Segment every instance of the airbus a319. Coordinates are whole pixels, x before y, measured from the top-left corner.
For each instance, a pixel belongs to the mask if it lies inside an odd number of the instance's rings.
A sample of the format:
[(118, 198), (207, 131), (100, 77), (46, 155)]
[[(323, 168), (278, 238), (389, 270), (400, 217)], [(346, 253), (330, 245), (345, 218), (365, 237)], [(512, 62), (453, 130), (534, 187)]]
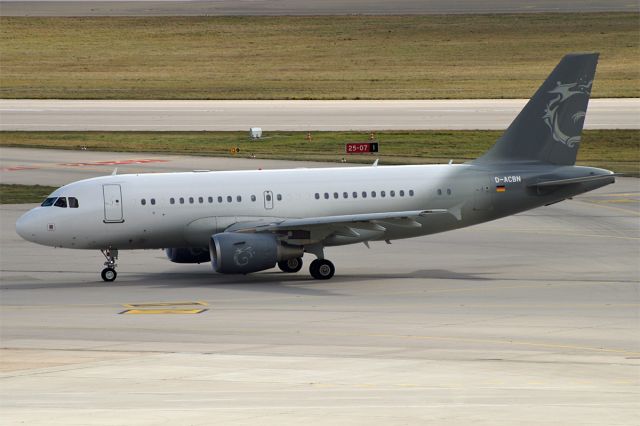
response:
[(39, 206), (22, 215), (16, 223), (17, 233), (26, 240), (49, 246), (102, 251), (107, 260), (100, 276), (106, 281), (116, 280), (116, 261), (120, 250), (165, 248), (169, 260), (179, 263), (211, 262), (216, 273), (245, 274), (278, 267), (284, 272), (298, 272), (302, 267), (305, 252), (315, 256), (309, 267), (311, 277), (322, 280), (331, 278), (335, 271), (334, 264), (325, 257), (325, 247), (409, 238), (470, 226), (564, 200), (615, 182), (615, 176), (611, 171), (590, 167), (574, 166), (596, 67), (598, 54), (566, 55), (492, 148), (478, 159), (462, 164), (239, 171), (113, 175), (74, 182), (57, 189)]

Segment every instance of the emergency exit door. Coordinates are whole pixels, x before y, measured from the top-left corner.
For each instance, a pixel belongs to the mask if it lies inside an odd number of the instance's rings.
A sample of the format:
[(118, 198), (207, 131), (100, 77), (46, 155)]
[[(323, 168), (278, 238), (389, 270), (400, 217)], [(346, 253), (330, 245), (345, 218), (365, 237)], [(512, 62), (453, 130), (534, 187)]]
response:
[(264, 191), (264, 203), (265, 209), (273, 209), (274, 202), (273, 199), (273, 195), (272, 191)]
[(122, 199), (121, 188), (119, 184), (103, 184), (104, 210), (104, 223), (119, 223), (124, 222), (123, 215)]

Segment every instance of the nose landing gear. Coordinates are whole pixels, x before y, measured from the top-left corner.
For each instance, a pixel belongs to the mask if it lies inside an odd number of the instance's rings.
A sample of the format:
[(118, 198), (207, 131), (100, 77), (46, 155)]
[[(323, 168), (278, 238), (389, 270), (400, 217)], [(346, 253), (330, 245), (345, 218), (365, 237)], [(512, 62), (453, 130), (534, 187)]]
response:
[(118, 257), (118, 250), (109, 248), (107, 249), (102, 249), (100, 250), (106, 260), (104, 264), (105, 268), (102, 270), (101, 275), (102, 279), (107, 282), (111, 282), (115, 280), (117, 276), (116, 267), (117, 266), (115, 262)]

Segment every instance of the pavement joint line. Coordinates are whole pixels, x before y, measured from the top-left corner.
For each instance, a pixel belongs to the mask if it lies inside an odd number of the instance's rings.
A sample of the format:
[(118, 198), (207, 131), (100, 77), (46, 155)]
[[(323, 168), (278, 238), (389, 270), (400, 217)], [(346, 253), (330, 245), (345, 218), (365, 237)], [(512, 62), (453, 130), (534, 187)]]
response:
[(541, 342), (536, 342), (520, 341), (509, 339), (505, 340), (495, 339), (465, 338), (442, 336), (410, 335), (375, 333), (354, 334), (352, 333), (319, 333), (313, 332), (309, 334), (332, 336), (361, 336), (391, 338), (398, 338), (414, 340), (442, 340), (478, 343), (489, 343), (511, 345), (551, 348), (577, 350), (625, 354), (633, 356), (640, 356), (640, 352), (635, 352), (625, 349), (582, 346), (563, 344), (557, 344)]

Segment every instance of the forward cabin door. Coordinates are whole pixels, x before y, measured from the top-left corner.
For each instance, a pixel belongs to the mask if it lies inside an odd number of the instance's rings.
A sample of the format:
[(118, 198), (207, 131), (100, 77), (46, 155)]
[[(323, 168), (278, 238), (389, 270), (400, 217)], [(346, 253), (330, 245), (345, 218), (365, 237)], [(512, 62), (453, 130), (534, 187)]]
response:
[(104, 223), (119, 223), (124, 222), (123, 214), (122, 201), (121, 188), (119, 184), (103, 184), (104, 208)]

